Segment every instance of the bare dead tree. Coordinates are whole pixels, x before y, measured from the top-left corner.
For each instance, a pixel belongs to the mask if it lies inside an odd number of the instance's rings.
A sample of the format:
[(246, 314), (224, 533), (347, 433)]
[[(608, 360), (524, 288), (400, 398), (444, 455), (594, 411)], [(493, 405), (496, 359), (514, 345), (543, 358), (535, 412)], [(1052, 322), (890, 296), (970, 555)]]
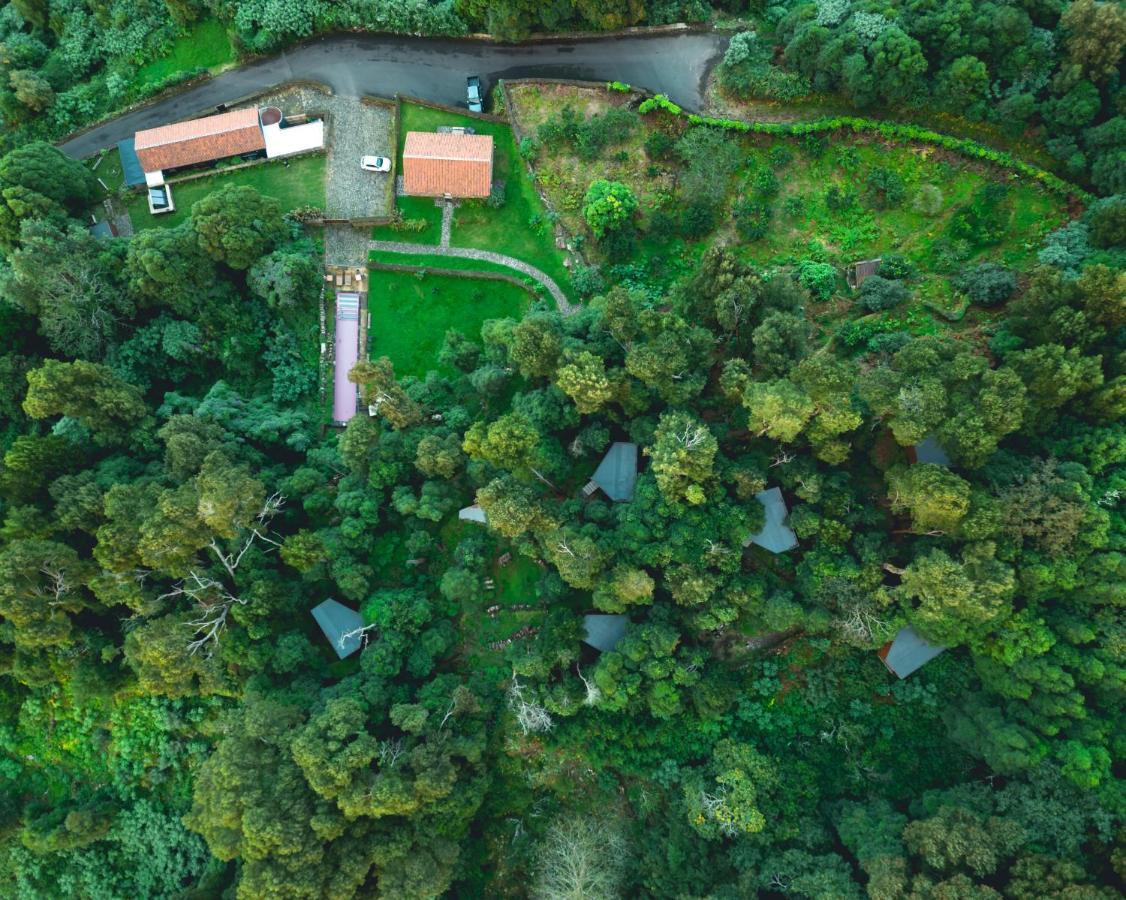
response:
[(886, 628), (888, 622), (876, 614), (869, 605), (862, 602), (852, 602), (842, 609), (841, 614), (833, 619), (832, 624), (846, 639), (862, 644), (869, 644), (875, 636)]
[(368, 633), (372, 630), (377, 628), (377, 624), (370, 624), (342, 633), (338, 639), (338, 646), (343, 650), (346, 642), (353, 638), (360, 638), (363, 646), (366, 647), (369, 640)]
[(380, 768), (394, 768), (404, 753), (403, 743), (401, 738), (398, 737), (393, 739), (388, 739), (380, 741), (377, 747), (378, 761)]
[(549, 712), (542, 705), (525, 697), (518, 677), (514, 671), (508, 692), (508, 704), (524, 734), (549, 732), (554, 726), (554, 722)]
[(699, 793), (699, 800), (701, 809), (704, 815), (715, 823), (719, 831), (726, 836), (733, 837), (738, 833), (735, 823), (720, 813), (727, 804), (728, 796), (726, 786), (711, 792), (701, 789)]
[(775, 467), (781, 465), (785, 465), (793, 461), (796, 457), (795, 455), (791, 454), (783, 448), (780, 448), (778, 453), (773, 457), (773, 461), (770, 465), (770, 467)]
[(708, 435), (708, 431), (706, 427), (702, 425), (697, 425), (694, 427), (690, 422), (685, 425), (684, 432), (676, 437), (677, 441), (687, 449), (692, 449), (704, 442)]
[[(206, 647), (211, 653), (226, 627), (228, 615), (235, 605), (245, 605), (245, 601), (220, 581), (193, 569), (169, 591), (156, 599), (160, 600), (187, 597), (198, 607), (199, 617), (185, 624), (193, 630), (194, 638), (187, 646), (192, 655)], [(279, 548), (281, 543), (268, 535), (268, 524), (284, 506), (285, 496), (277, 492), (265, 500), (262, 507), (252, 520), (254, 524), (247, 526), (238, 552), (225, 552), (214, 537), (207, 546), (226, 570), (233, 584), (236, 572), (247, 551), (258, 541)]]
[(586, 695), (583, 701), (583, 705), (588, 706), (595, 706), (601, 697), (601, 692), (597, 685), (585, 678), (581, 670), (581, 666), (576, 665), (576, 669), (578, 676), (585, 686), (586, 691)]
[(65, 572), (61, 567), (51, 562), (47, 562), (38, 571), (47, 578), (46, 584), (38, 581), (33, 588), (33, 593), (38, 597), (47, 599), (48, 605), (55, 606), (63, 604), (65, 596), (70, 593), (71, 589), (67, 581)]

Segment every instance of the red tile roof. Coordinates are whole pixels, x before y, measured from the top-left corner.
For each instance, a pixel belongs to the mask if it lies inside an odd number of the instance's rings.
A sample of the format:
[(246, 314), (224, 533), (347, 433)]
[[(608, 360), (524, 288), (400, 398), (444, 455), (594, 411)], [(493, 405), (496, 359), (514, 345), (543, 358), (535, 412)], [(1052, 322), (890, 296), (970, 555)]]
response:
[(238, 110), (136, 132), (135, 150), (144, 170), (150, 172), (179, 167), (265, 149), (265, 141), (259, 121), (257, 108)]
[(493, 138), (488, 135), (475, 135), (446, 133), (408, 132), (403, 150), (403, 171), (405, 192), (410, 195), (479, 198), (488, 197), (491, 189), (492, 175)]

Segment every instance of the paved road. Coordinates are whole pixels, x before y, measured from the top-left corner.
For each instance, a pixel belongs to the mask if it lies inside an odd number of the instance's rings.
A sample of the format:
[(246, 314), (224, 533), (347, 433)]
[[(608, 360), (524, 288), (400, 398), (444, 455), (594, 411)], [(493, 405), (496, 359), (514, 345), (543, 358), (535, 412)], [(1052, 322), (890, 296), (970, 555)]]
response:
[(284, 53), (226, 72), (184, 93), (115, 119), (60, 145), (67, 154), (80, 159), (133, 134), (136, 130), (191, 117), (226, 103), (288, 81), (310, 79), (330, 85), (337, 94), (388, 96), (400, 93), (449, 104), (464, 102), (465, 76), (479, 73), (490, 88), (497, 78), (550, 77), (622, 81), (667, 95), (688, 109), (699, 109), (706, 76), (727, 39), (717, 34), (688, 34), (632, 36), (508, 46), (488, 42), (360, 35), (334, 35), (315, 40)]

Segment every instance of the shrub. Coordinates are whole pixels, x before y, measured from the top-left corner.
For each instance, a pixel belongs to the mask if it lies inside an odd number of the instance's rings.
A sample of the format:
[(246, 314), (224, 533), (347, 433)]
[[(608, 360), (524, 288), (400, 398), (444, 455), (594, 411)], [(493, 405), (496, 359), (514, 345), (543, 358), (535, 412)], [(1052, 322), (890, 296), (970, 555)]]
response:
[(888, 355), (893, 354), (911, 341), (911, 333), (904, 331), (895, 331), (873, 335), (867, 342), (867, 348), (869, 352)]
[(682, 111), (681, 107), (669, 100), (667, 96), (663, 94), (658, 94), (651, 98), (648, 98), (641, 103), (638, 110), (640, 114), (645, 115), (655, 110), (659, 109), (669, 113), (675, 116), (679, 116)]
[(907, 288), (900, 282), (884, 278), (878, 275), (866, 278), (859, 289), (858, 302), (861, 307), (872, 312), (894, 308), (907, 299), (910, 294)]
[(1094, 246), (1105, 249), (1126, 245), (1126, 195), (1118, 195), (1100, 200), (1091, 206), (1087, 216), (1090, 240)]
[(619, 262), (628, 258), (634, 252), (636, 245), (636, 232), (631, 228), (623, 228), (607, 232), (600, 240), (600, 245), (610, 261)]
[(869, 173), (865, 181), (865, 200), (872, 207), (878, 209), (894, 208), (902, 204), (906, 196), (906, 186), (901, 176), (893, 170), (883, 167), (874, 167)]
[(629, 84), (618, 81), (609, 81), (606, 86), (608, 90), (617, 92), (626, 93), (630, 92), (632, 88)]
[(783, 202), (783, 209), (786, 214), (793, 218), (800, 218), (806, 213), (806, 198), (800, 195), (792, 195), (785, 198)]
[(666, 159), (671, 153), (675, 143), (673, 139), (668, 135), (661, 131), (652, 131), (646, 138), (644, 142), (644, 148), (647, 155), (652, 159)]
[(486, 201), (489, 208), (499, 209), (506, 203), (506, 183), (503, 181), (493, 181), (489, 196)]
[(891, 253), (883, 255), (878, 273), (885, 278), (899, 280), (911, 280), (917, 275), (916, 267), (902, 253)]
[(524, 161), (529, 162), (534, 161), (538, 153), (539, 147), (539, 143), (533, 138), (529, 137), (525, 137), (520, 140), (518, 148), (519, 154)]
[(912, 202), (912, 208), (916, 213), (929, 217), (937, 216), (942, 211), (944, 204), (944, 196), (940, 188), (935, 185), (928, 184), (920, 187)]
[(742, 238), (749, 241), (760, 239), (768, 233), (773, 211), (768, 204), (758, 201), (745, 198), (739, 198), (734, 205), (732, 213), (736, 226), (737, 231)]
[(630, 223), (638, 205), (638, 201), (627, 185), (598, 178), (589, 187), (584, 199), (583, 215), (596, 237), (601, 238), (611, 232), (624, 230)]
[(752, 183), (756, 193), (762, 197), (773, 197), (778, 193), (780, 186), (778, 179), (774, 172), (771, 168), (764, 167), (757, 172), (753, 179)]
[(1093, 252), (1089, 239), (1089, 226), (1078, 220), (1072, 221), (1050, 233), (1045, 240), (1044, 246), (1038, 253), (1037, 258), (1040, 263), (1054, 266), (1071, 275), (1077, 275), (1082, 264)]
[(984, 306), (993, 306), (1006, 301), (1016, 288), (1017, 282), (1015, 274), (1004, 266), (990, 262), (985, 262), (964, 272), (954, 280), (954, 287), (968, 295), (972, 302)]
[(718, 218), (718, 205), (712, 198), (703, 196), (696, 196), (686, 205), (683, 215), (683, 232), (686, 237), (697, 238), (704, 236), (714, 229)]
[(600, 266), (588, 266), (578, 263), (573, 268), (571, 274), (572, 285), (577, 293), (583, 297), (589, 297), (604, 291), (605, 283)]
[(815, 159), (823, 157), (827, 150), (829, 145), (828, 141), (824, 136), (816, 134), (806, 134), (801, 141), (801, 148), (803, 153), (809, 157)]
[(662, 207), (654, 211), (649, 217), (648, 232), (652, 237), (658, 240), (666, 240), (673, 237), (679, 233), (682, 214), (678, 211)]
[(797, 267), (798, 281), (812, 294), (815, 299), (823, 301), (832, 296), (837, 280), (837, 270), (830, 264), (806, 258), (798, 262)]
[(789, 147), (780, 144), (775, 146), (770, 150), (769, 159), (771, 167), (778, 169), (785, 168), (793, 159), (793, 154)]
[(836, 185), (832, 185), (826, 192), (825, 197), (825, 203), (827, 208), (831, 211), (841, 211), (849, 209), (855, 205), (857, 198), (855, 191), (849, 188)]
[(953, 238), (967, 241), (970, 245), (988, 246), (997, 244), (1004, 238), (1009, 218), (1008, 187), (998, 184), (988, 184), (975, 193), (969, 204), (963, 206), (956, 211), (951, 220), (947, 230)]
[(625, 108), (612, 108), (587, 120), (566, 104), (558, 115), (541, 124), (537, 130), (537, 136), (542, 143), (549, 146), (570, 145), (581, 159), (590, 160), (596, 159), (608, 145), (619, 143), (629, 137), (637, 123), (637, 116)]
[(734, 174), (742, 163), (742, 155), (739, 145), (722, 132), (707, 128), (696, 127), (688, 131), (676, 144), (676, 152), (684, 160), (690, 177), (698, 182), (712, 186)]

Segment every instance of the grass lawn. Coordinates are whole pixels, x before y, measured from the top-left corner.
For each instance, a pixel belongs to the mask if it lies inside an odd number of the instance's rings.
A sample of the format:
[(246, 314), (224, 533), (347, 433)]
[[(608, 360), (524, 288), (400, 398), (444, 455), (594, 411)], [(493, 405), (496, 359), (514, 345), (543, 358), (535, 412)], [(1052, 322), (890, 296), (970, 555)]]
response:
[(415, 254), (406, 254), (381, 251), (369, 251), (369, 261), (380, 263), (415, 266), (433, 270), (450, 270), (494, 273), (516, 278), (527, 287), (528, 291), (553, 303), (546, 290), (542, 290), (537, 282), (506, 266), (485, 261), (455, 257), (444, 257), (419, 253)]
[(227, 184), (252, 186), (264, 195), (279, 199), (285, 211), (309, 205), (323, 208), (325, 201), (326, 156), (319, 154), (287, 161), (276, 161), (226, 173), (221, 170), (208, 177), (172, 185), (173, 200), (176, 208), (174, 212), (155, 216), (149, 213), (144, 193), (135, 195), (129, 200), (128, 209), (135, 230), (156, 227), (172, 227), (186, 220), (190, 216), (192, 204)]
[(168, 55), (142, 66), (137, 72), (134, 85), (139, 91), (150, 85), (158, 84), (178, 72), (217, 68), (235, 60), (235, 53), (225, 26), (213, 18), (195, 24), (189, 33), (176, 38)]
[[(551, 227), (546, 221), (544, 207), (517, 152), (516, 143), (510, 126), (425, 107), (404, 103), (402, 107), (398, 151), (401, 172), (402, 149), (407, 131), (434, 131), (439, 125), (470, 126), (479, 134), (488, 134), (494, 136), (494, 178), (506, 183), (506, 201), (500, 209), (493, 209), (483, 201), (463, 201), (455, 211), (451, 243), (455, 246), (492, 250), (533, 264), (552, 277), (565, 292), (569, 291), (571, 277), (563, 263), (565, 254), (556, 248)], [(377, 238), (433, 243), (438, 243), (439, 232), (428, 230), (420, 236), (378, 228)], [(433, 215), (417, 202), (420, 198), (398, 198), (399, 206), (406, 218)], [(440, 225), (440, 210), (430, 207), (438, 215), (432, 221)]]
[[(543, 609), (517, 610), (510, 608), (517, 605), (536, 605), (539, 601), (538, 583), (544, 571), (532, 561), (513, 551), (509, 542), (476, 524), (460, 521), (452, 514), (439, 528), (438, 537), (442, 545), (451, 549), (466, 535), (482, 531), (486, 536), (488, 544), (488, 561), (482, 576), (492, 578), (496, 589), (482, 591), (480, 599), (465, 597), (461, 603), (461, 619), (459, 627), (462, 649), (467, 661), (473, 668), (499, 681), (511, 674), (511, 667), (505, 660), (505, 651), (489, 648), (490, 643), (505, 640), (525, 627), (539, 628), (543, 618)], [(507, 566), (501, 567), (496, 560), (505, 552), (512, 552), (512, 558)], [(486, 610), (494, 604), (502, 609), (490, 617)]]
[(394, 362), (396, 374), (422, 376), (431, 369), (444, 371), (436, 360), (447, 330), (456, 329), (472, 339), (479, 339), (481, 325), (488, 319), (508, 317), (519, 318), (529, 306), (531, 295), (522, 288), (507, 282), (370, 270), (368, 303), (371, 319), (369, 355), (373, 358), (387, 356)]
[[(90, 168), (94, 175), (102, 181), (108, 189), (108, 194), (113, 194), (120, 188), (124, 181), (124, 176), (118, 151), (116, 147), (106, 152), (102, 157), (95, 157), (85, 161), (85, 165)], [(101, 162), (97, 165), (99, 158)]]
[(413, 243), (438, 245), (440, 241), (442, 210), (436, 206), (432, 198), (422, 197), (398, 197), (395, 203), (406, 220), (425, 220), (427, 226), (421, 231), (396, 230), (388, 226), (378, 226), (373, 228), (372, 237), (377, 240), (394, 241), (403, 241)]

